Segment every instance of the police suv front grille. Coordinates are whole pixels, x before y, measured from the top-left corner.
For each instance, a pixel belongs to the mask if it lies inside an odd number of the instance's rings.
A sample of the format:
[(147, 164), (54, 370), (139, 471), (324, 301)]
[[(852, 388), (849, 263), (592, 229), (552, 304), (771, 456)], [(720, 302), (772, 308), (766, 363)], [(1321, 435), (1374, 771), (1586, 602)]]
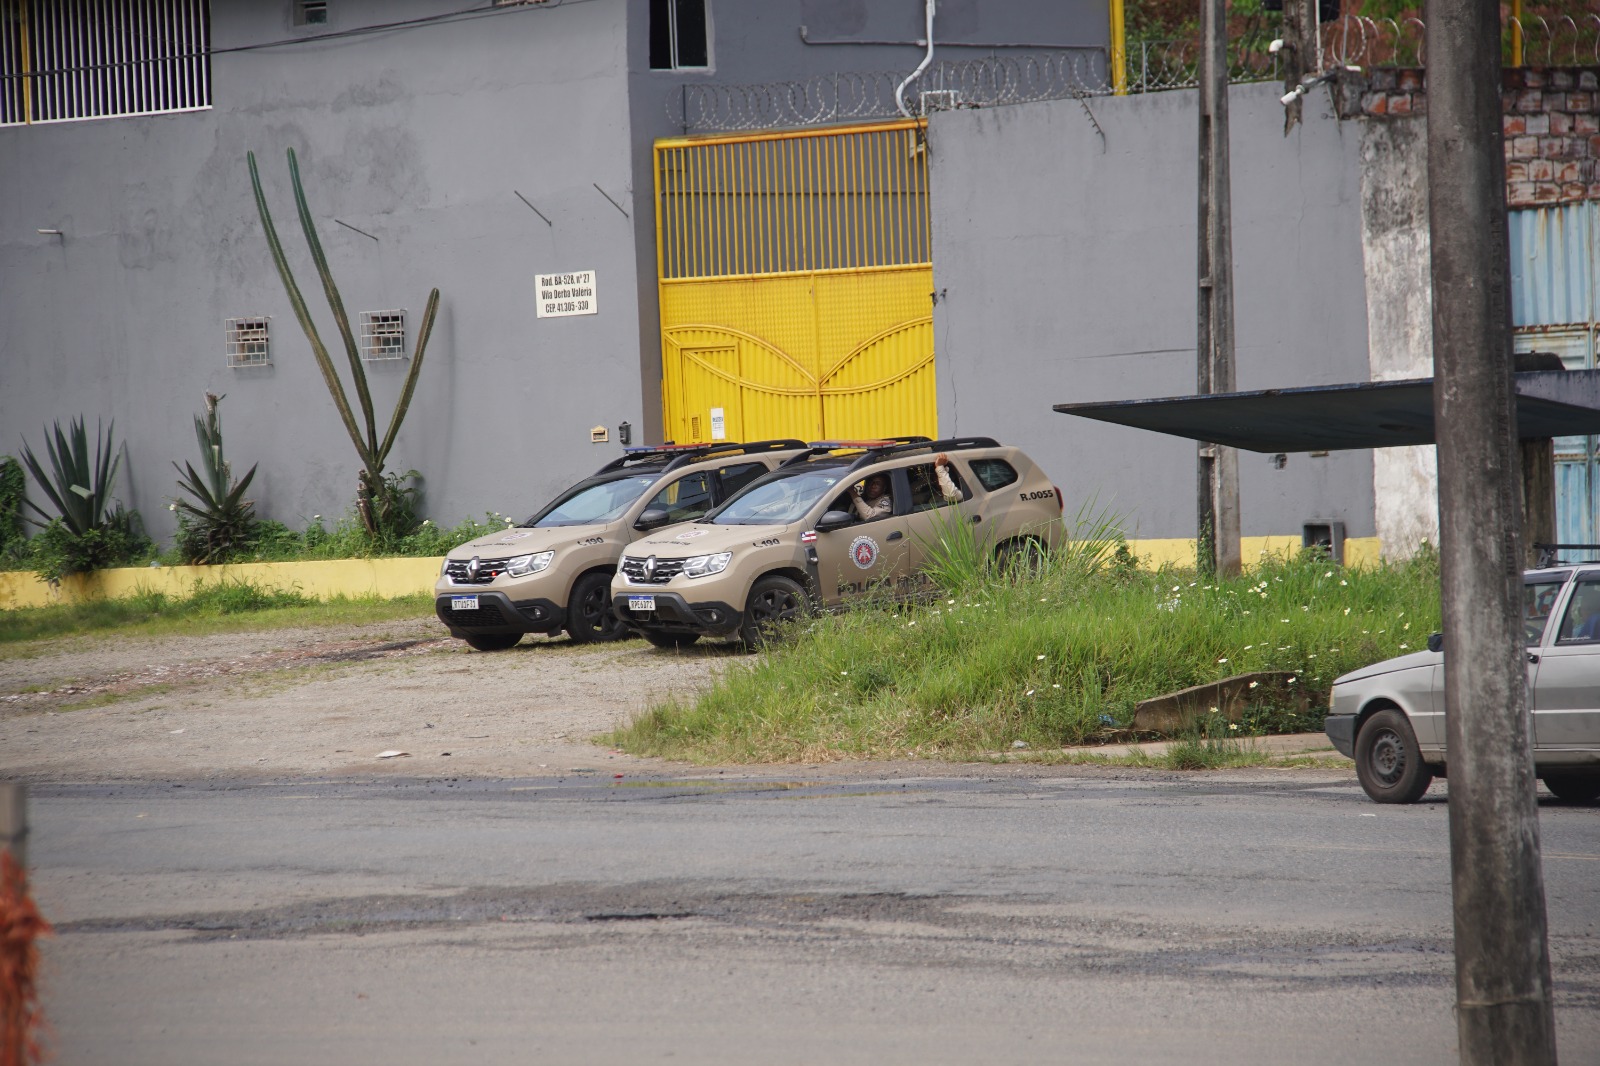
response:
[(458, 585), (488, 584), (505, 571), (506, 559), (479, 559), (475, 578), (468, 575), (469, 560), (451, 560), (448, 564), (446, 572), (452, 583)]
[[(686, 559), (668, 559), (652, 557), (645, 559), (624, 556), (621, 563), (621, 569), (630, 583), (637, 585), (663, 585), (682, 572)], [(653, 561), (653, 567), (647, 571), (647, 561)]]

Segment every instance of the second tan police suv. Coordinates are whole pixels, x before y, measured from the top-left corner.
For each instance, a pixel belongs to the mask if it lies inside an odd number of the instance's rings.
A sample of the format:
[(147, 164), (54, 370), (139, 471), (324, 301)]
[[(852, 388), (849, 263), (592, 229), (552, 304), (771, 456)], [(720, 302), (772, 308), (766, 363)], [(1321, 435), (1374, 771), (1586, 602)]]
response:
[[(919, 574), (926, 548), (950, 522), (970, 523), (976, 539), (1003, 557), (1058, 544), (1063, 537), (1062, 495), (1026, 454), (985, 437), (818, 442), (747, 485), (738, 495), (690, 523), (664, 528), (627, 545), (610, 588), (615, 614), (659, 646), (686, 645), (704, 636), (736, 638), (755, 645), (778, 624), (813, 610), (835, 606), (872, 588), (908, 596), (926, 587)], [(879, 477), (886, 484), (888, 501), (877, 497)]]

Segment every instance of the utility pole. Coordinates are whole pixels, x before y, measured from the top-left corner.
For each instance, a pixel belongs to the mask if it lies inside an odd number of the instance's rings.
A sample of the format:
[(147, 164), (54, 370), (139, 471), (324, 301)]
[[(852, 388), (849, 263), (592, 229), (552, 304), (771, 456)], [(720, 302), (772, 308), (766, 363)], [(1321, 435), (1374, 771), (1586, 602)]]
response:
[(1433, 300), (1434, 402), (1437, 437), (1450, 831), (1460, 1060), (1470, 1066), (1556, 1063), (1555, 1035), (1521, 611), (1521, 503), (1509, 303), (1510, 274), (1501, 122), (1499, 5), (1476, 0), (1428, 0), (1426, 11), (1428, 121), (1427, 136)]
[[(1283, 72), (1286, 94), (1301, 85), (1303, 75), (1320, 73), (1320, 43), (1319, 0), (1283, 0), (1280, 62)], [(1297, 97), (1285, 105), (1285, 136), (1302, 118), (1302, 99)]]
[[(1201, 0), (1202, 41), (1199, 60), (1199, 190), (1197, 392), (1202, 395), (1235, 390), (1234, 362), (1229, 159), (1226, 0)], [(1197, 480), (1197, 568), (1213, 576), (1233, 576), (1240, 572), (1238, 470), (1236, 450), (1207, 442), (1199, 445)]]

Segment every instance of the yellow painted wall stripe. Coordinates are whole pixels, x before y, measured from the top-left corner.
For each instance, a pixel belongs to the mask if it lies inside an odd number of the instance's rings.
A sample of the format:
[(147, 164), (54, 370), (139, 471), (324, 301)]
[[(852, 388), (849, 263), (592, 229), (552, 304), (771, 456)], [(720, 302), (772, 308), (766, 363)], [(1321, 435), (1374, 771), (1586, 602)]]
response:
[[(262, 588), (297, 591), (311, 598), (326, 599), (338, 596), (391, 598), (430, 592), (442, 566), (442, 558), (393, 558), (383, 559), (240, 564), (214, 567), (197, 566), (122, 568), (69, 577), (55, 589), (29, 572), (0, 572), (0, 610), (77, 603), (99, 598), (119, 599), (149, 591), (159, 591), (175, 598), (188, 597), (199, 587), (233, 581), (252, 583)], [(1152, 569), (1165, 565), (1192, 569), (1195, 559), (1194, 539), (1132, 539), (1128, 545), (1143, 566)], [(1301, 548), (1300, 536), (1242, 537), (1242, 552), (1247, 568), (1264, 556), (1293, 557)], [(1381, 556), (1379, 539), (1349, 538), (1345, 543), (1346, 566), (1358, 567), (1378, 565)]]
[(186, 598), (200, 586), (243, 581), (268, 589), (297, 591), (308, 597), (326, 599), (338, 596), (391, 598), (430, 592), (442, 566), (442, 558), (391, 558), (383, 559), (256, 563), (209, 567), (197, 566), (121, 568), (68, 577), (56, 589), (29, 572), (0, 572), (0, 610), (77, 603), (99, 598), (121, 599), (147, 591), (159, 591), (175, 598)]

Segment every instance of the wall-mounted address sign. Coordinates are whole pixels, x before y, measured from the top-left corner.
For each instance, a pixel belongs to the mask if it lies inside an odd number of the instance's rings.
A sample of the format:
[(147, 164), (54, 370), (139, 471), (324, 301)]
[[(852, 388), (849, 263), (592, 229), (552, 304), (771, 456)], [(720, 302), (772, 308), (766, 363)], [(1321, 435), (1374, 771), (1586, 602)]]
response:
[(538, 290), (536, 313), (537, 318), (593, 314), (597, 313), (595, 272), (591, 270), (537, 275), (537, 286)]

